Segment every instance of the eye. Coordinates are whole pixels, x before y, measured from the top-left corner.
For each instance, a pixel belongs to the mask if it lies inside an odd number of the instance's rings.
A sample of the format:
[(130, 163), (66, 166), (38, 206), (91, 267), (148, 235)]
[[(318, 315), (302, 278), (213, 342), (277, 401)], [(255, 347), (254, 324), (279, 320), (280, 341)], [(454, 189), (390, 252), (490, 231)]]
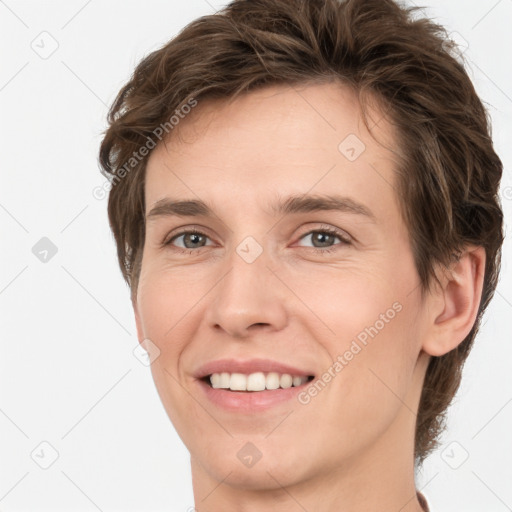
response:
[[(340, 245), (349, 245), (350, 241), (345, 233), (330, 227), (322, 227), (317, 229), (310, 231), (304, 235), (299, 239), (304, 240), (309, 238), (313, 244), (312, 248), (319, 249), (325, 249), (319, 252), (328, 252), (336, 249)], [(338, 239), (341, 243), (336, 244), (334, 240)]]
[[(303, 247), (311, 249), (319, 249), (315, 252), (326, 253), (336, 250), (343, 245), (350, 245), (351, 241), (345, 233), (331, 227), (321, 227), (310, 231), (300, 237), (301, 241), (310, 238), (313, 245), (309, 247), (299, 244)], [(180, 232), (174, 235), (162, 244), (162, 246), (172, 246), (172, 249), (181, 252), (185, 252), (192, 253), (204, 247), (214, 245), (213, 243), (207, 243), (210, 239), (207, 235), (200, 231), (195, 229), (188, 229)], [(335, 243), (337, 239), (340, 243)]]
[[(199, 231), (194, 229), (189, 230), (180, 232), (172, 237), (163, 244), (165, 246), (171, 245), (178, 250), (184, 251), (189, 250), (199, 249), (208, 245), (213, 245), (205, 243), (209, 239), (207, 235)], [(174, 242), (181, 240), (181, 245)]]

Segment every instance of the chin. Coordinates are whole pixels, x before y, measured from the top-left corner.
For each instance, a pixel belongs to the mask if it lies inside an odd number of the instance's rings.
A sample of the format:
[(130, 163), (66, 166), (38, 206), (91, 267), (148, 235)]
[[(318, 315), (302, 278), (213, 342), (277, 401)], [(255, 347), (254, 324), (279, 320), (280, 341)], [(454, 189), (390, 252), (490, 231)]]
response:
[[(300, 459), (289, 456), (290, 451), (276, 446), (271, 447), (267, 446), (263, 447), (264, 441), (243, 441), (236, 439), (232, 446), (243, 446), (240, 448), (231, 450), (229, 447), (219, 446), (218, 452), (210, 452), (209, 458), (205, 459), (204, 454), (208, 451), (202, 448), (197, 448), (197, 453), (201, 454), (200, 458), (194, 460), (216, 481), (229, 485), (234, 488), (250, 490), (267, 489), (276, 489), (294, 484), (306, 477), (307, 469)], [(255, 444), (259, 444), (260, 450), (256, 451)]]

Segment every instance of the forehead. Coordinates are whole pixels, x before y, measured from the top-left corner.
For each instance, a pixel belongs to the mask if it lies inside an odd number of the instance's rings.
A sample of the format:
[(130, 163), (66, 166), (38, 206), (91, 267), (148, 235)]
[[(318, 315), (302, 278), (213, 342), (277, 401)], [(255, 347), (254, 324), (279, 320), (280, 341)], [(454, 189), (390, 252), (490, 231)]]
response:
[(275, 202), (276, 195), (334, 192), (359, 198), (363, 202), (381, 206), (382, 213), (389, 212), (395, 198), (396, 137), (392, 128), (377, 107), (368, 106), (368, 117), (371, 133), (365, 128), (357, 93), (337, 82), (296, 87), (288, 85), (267, 87), (240, 96), (233, 101), (219, 100), (198, 101), (198, 105), (176, 126), (165, 143), (158, 144), (149, 158), (146, 179), (146, 214), (156, 202), (168, 196), (206, 199), (212, 204), (264, 205), (265, 201)]

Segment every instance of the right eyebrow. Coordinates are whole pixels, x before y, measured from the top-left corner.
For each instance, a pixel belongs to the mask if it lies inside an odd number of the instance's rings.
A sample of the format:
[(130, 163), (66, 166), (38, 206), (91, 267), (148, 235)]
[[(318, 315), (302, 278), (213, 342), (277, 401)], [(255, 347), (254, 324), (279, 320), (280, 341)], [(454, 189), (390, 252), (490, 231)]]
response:
[(214, 216), (212, 209), (207, 204), (200, 200), (173, 200), (169, 198), (165, 198), (156, 202), (148, 214), (146, 218), (149, 219), (165, 216)]

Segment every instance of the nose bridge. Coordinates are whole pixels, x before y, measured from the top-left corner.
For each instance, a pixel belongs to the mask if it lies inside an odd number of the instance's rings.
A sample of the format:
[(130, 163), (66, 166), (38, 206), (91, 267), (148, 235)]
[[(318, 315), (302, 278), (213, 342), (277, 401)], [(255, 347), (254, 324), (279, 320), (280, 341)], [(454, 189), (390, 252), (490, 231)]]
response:
[(257, 240), (252, 237), (245, 237), (226, 258), (226, 272), (223, 272), (224, 276), (212, 291), (214, 297), (208, 308), (208, 316), (210, 325), (220, 327), (233, 336), (244, 337), (247, 333), (247, 329), (255, 324), (264, 324), (276, 329), (282, 329), (286, 323), (286, 315), (284, 302), (279, 284), (268, 267), (272, 265), (270, 255)]

